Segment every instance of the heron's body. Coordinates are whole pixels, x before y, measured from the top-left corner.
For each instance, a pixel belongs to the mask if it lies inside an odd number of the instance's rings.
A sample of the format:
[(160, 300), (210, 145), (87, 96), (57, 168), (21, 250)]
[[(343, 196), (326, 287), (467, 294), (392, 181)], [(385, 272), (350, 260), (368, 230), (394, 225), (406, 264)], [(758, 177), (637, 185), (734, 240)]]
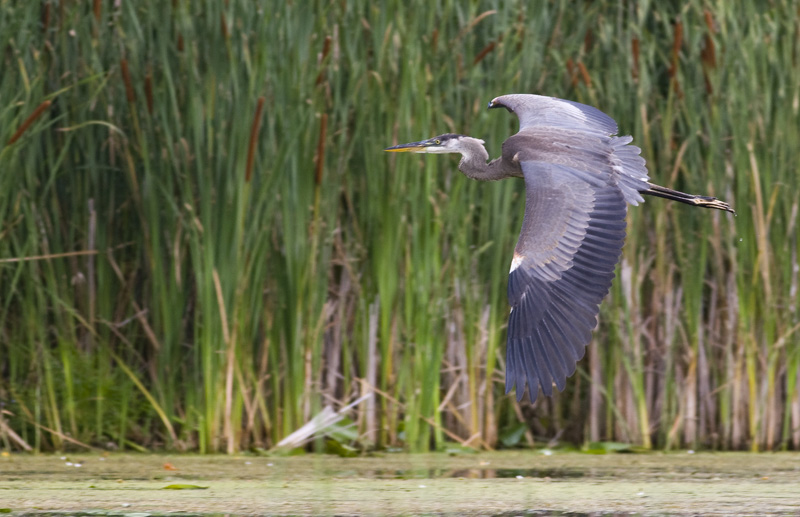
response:
[(508, 287), (508, 297), (511, 308), (508, 329), (506, 372), (506, 392), (517, 386), (517, 398), (521, 399), (528, 384), (531, 401), (536, 399), (540, 385), (545, 395), (551, 395), (553, 385), (562, 390), (591, 338), (591, 332), (596, 326), (600, 303), (609, 291), (624, 242), (627, 206), (643, 202), (642, 194), (662, 197), (697, 206), (733, 211), (727, 204), (713, 198), (682, 193), (650, 183), (645, 163), (630, 136), (618, 137), (615, 121), (595, 108), (570, 101), (534, 95), (514, 94), (498, 97), (490, 102), (489, 107), (503, 107), (520, 117), (520, 131), (504, 141), (501, 157), (487, 163), (489, 156), (481, 140), (461, 135), (447, 134), (424, 141), (392, 147), (386, 150), (437, 153), (462, 153), (459, 170), (470, 178), (487, 181), (515, 177), (523, 178), (526, 186), (526, 204), (521, 232), (512, 258)]

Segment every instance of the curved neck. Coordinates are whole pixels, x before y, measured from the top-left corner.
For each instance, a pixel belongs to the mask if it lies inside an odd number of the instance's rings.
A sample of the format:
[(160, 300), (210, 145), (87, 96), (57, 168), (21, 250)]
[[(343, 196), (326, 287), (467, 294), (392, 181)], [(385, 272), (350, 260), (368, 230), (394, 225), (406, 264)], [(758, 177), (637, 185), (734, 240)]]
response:
[(472, 179), (483, 181), (493, 181), (513, 176), (514, 175), (505, 169), (502, 158), (498, 158), (487, 163), (489, 156), (481, 140), (469, 138), (469, 140), (463, 139), (469, 144), (460, 150), (462, 157), (458, 167), (460, 171), (468, 177)]

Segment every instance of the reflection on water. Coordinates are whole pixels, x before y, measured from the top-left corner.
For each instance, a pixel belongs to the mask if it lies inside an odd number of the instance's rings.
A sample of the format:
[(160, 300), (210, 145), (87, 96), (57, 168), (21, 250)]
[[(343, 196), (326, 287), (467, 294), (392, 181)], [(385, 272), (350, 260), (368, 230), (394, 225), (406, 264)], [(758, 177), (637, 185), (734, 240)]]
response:
[[(576, 512), (556, 512), (549, 510), (526, 510), (521, 512), (508, 512), (492, 514), (492, 517), (513, 517), (531, 515), (538, 517), (636, 517), (643, 514), (628, 512), (592, 512), (588, 513)], [(648, 513), (648, 515), (657, 517), (660, 514), (654, 513)]]
[[(359, 471), (358, 475), (362, 477), (380, 479), (425, 479), (448, 478), (488, 479), (499, 478), (548, 478), (553, 479), (576, 478), (584, 477), (586, 473), (578, 469), (555, 468), (546, 469), (536, 468), (478, 468), (460, 469), (428, 468), (426, 469), (382, 469)], [(347, 477), (357, 474), (352, 471), (337, 471), (330, 473), (333, 477)]]

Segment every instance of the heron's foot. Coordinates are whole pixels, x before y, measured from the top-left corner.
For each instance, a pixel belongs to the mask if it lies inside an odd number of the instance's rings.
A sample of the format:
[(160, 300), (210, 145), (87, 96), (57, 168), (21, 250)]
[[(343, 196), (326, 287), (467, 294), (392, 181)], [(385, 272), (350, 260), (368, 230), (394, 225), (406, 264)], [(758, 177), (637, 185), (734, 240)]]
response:
[(714, 197), (706, 196), (698, 196), (692, 201), (697, 205), (705, 208), (716, 209), (726, 211), (731, 213), (736, 214), (735, 210), (727, 203), (718, 199)]

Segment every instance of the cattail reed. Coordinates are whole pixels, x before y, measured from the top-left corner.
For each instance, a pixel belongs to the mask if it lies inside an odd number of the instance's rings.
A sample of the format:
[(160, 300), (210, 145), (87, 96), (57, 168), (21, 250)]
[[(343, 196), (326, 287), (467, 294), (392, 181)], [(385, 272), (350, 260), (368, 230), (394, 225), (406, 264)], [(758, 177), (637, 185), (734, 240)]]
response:
[(42, 5), (41, 19), (42, 31), (45, 35), (49, 29), (51, 12), (50, 9), (50, 1), (45, 1)]
[[(622, 440), (655, 448), (800, 448), (800, 353), (796, 159), (800, 130), (797, 5), (791, 0), (772, 0), (768, 11), (751, 2), (686, 2), (675, 25), (673, 6), (651, 1), (646, 17), (606, 0), (578, 6), (548, 1), (540, 14), (522, 0), (510, 0), (498, 13), (469, 10), (454, 0), (430, 3), (421, 12), (390, 2), (378, 9), (366, 0), (327, 3), (322, 15), (294, 3), (166, 1), (168, 19), (145, 7), (108, 12), (112, 2), (84, 2), (16, 2), (0, 26), (12, 72), (1, 75), (0, 98), (9, 100), (0, 125), (0, 193), (0, 269), (0, 362), (0, 396), (11, 405), (2, 420), (36, 451), (59, 449), (72, 439), (85, 443), (113, 443), (121, 449), (179, 447), (206, 453), (269, 448), (330, 405), (338, 409), (368, 393), (371, 400), (348, 414), (361, 433), (350, 445), (426, 451), (457, 443), (476, 448), (524, 447), (542, 440), (570, 444)], [(454, 131), (484, 139), (492, 159), (518, 126), (512, 114), (481, 109), (493, 96), (515, 92), (546, 94), (595, 105), (612, 116), (641, 149), (654, 180), (685, 191), (717, 196), (733, 203), (740, 217), (700, 212), (653, 198), (630, 211), (620, 276), (603, 304), (592, 344), (562, 394), (520, 406), (504, 392), (508, 262), (518, 237), (525, 195), (523, 181), (473, 183), (457, 172), (455, 159), (395, 159), (379, 152), (388, 145)], [(113, 20), (113, 38), (99, 45), (92, 31)], [(141, 90), (149, 123), (139, 124), (135, 87)], [(725, 85), (725, 99), (710, 97), (711, 86)]]
[(258, 142), (258, 137), (261, 121), (263, 108), (265, 101), (265, 97), (261, 96), (258, 100), (251, 128), (247, 158), (245, 179), (246, 183), (249, 183), (251, 179), (256, 147)]
[(579, 61), (577, 65), (581, 75), (581, 78), (586, 86), (591, 89), (592, 84), (590, 76), (586, 67), (583, 62)]
[(42, 102), (24, 122), (19, 127), (9, 140), (7, 141), (7, 145), (11, 145), (16, 142), (35, 121), (38, 118), (49, 108), (52, 103), (49, 99)]
[(318, 63), (319, 71), (314, 84), (319, 85), (324, 81), (325, 77), (325, 61), (330, 51), (332, 42), (332, 38), (330, 36), (326, 36), (323, 44), (323, 48), (321, 52), (318, 57)]
[(577, 87), (579, 80), (578, 75), (578, 71), (572, 58), (571, 57), (566, 60), (566, 67), (568, 76), (570, 79), (570, 83), (573, 88)]
[(674, 25), (672, 49), (670, 65), (668, 72), (671, 81), (671, 85), (680, 98), (681, 94), (680, 84), (677, 77), (680, 53), (683, 35), (683, 23), (677, 19)]
[(712, 35), (716, 32), (711, 12), (705, 9), (704, 14), (704, 20), (707, 28), (707, 32), (704, 38), (704, 47), (701, 54), (704, 65), (709, 68), (716, 68), (716, 55), (714, 43)]
[(131, 79), (127, 59), (123, 58), (120, 62), (121, 68), (121, 72), (125, 88), (126, 98), (131, 108), (135, 102), (135, 93)]
[(482, 49), (473, 61), (473, 66), (476, 65), (486, 57), (489, 53), (493, 51), (496, 45), (496, 42), (492, 41)]
[(150, 72), (145, 75), (144, 84), (144, 89), (148, 114), (152, 115), (154, 111), (154, 103), (152, 85), (152, 76)]
[(229, 31), (226, 17), (224, 12), (220, 12), (220, 26), (221, 32), (223, 37), (226, 41), (230, 39)]
[(704, 12), (704, 20), (706, 25), (707, 31), (704, 37), (704, 45), (701, 54), (701, 58), (703, 65), (703, 74), (706, 91), (709, 95), (713, 94), (713, 89), (709, 75), (711, 70), (716, 68), (716, 54), (713, 36), (715, 31), (713, 19), (710, 11), (706, 9)]
[(318, 139), (317, 148), (315, 158), (315, 175), (314, 177), (315, 185), (321, 186), (324, 168), (325, 146), (326, 135), (327, 131), (328, 115), (327, 113), (323, 113), (320, 120), (319, 138)]
[(594, 35), (591, 27), (586, 30), (584, 37), (583, 44), (583, 52), (587, 54), (591, 52), (594, 44)]

